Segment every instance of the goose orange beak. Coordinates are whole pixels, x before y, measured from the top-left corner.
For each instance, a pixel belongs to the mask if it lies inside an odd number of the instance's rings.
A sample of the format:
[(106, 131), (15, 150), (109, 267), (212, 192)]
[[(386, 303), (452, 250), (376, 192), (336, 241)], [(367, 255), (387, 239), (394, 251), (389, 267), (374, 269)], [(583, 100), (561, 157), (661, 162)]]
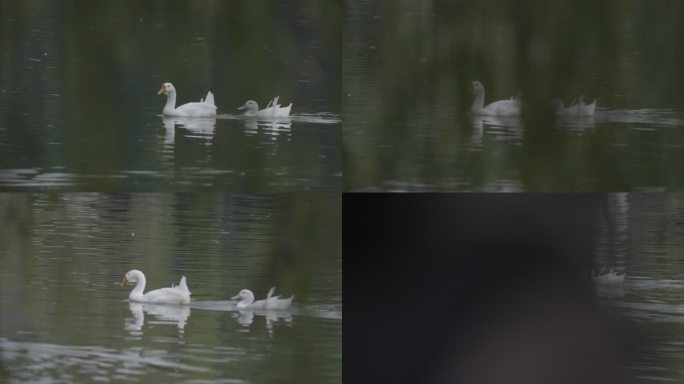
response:
[(124, 276), (121, 281), (120, 283), (120, 287), (121, 285), (122, 287), (126, 285), (128, 282), (127, 278)]
[(165, 92), (164, 86), (162, 85), (157, 93), (159, 95)]

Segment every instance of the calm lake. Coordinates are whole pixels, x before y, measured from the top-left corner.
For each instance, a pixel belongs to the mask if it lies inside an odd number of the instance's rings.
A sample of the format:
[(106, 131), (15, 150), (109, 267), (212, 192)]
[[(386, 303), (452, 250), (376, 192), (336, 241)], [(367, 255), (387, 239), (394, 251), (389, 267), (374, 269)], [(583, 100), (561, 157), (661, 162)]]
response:
[[(116, 382), (340, 383), (342, 366), (342, 325), (340, 201), (336, 195), (312, 194), (291, 195), (149, 194), (0, 194), (0, 322), (0, 382)], [(140, 269), (147, 275), (147, 290), (175, 285), (184, 274), (193, 297), (190, 306), (156, 305), (129, 303), (127, 299), (132, 286), (121, 287), (117, 284), (129, 269)], [(276, 293), (295, 296), (291, 309), (279, 311), (238, 311), (230, 298), (244, 288), (252, 289), (258, 298), (263, 298), (271, 286), (277, 286)]]
[[(621, 3), (606, 1), (571, 3), (560, 1), (528, 1), (522, 4), (490, 0), (479, 2), (388, 2), (356, 1), (347, 6), (343, 51), (343, 130), (345, 191), (648, 191), (679, 190), (684, 186), (684, 96), (680, 83), (684, 61), (681, 27), (682, 4), (654, 4), (640, 0)], [(525, 105), (522, 118), (473, 118), (469, 111), (474, 99), (470, 86), (475, 79), (485, 84), (485, 103), (520, 95)], [(550, 101), (559, 97), (568, 105), (583, 95), (586, 101), (598, 100), (595, 117), (582, 119), (554, 119)]]
[[(135, 191), (158, 191), (215, 190), (241, 192), (260, 191), (339, 191), (342, 184), (341, 151), (340, 53), (341, 9), (337, 2), (274, 3), (267, 1), (210, 2), (201, 4), (189, 1), (167, 2), (125, 1), (97, 4), (91, 2), (11, 1), (3, 2), (0, 27), (0, 190)], [(168, 120), (160, 117), (166, 98), (155, 94), (163, 82), (173, 82), (178, 94), (177, 105), (199, 100), (212, 90), (219, 114), (216, 119)], [(277, 95), (284, 106), (293, 103), (291, 118), (276, 124), (243, 120), (237, 108), (251, 98), (263, 107)]]

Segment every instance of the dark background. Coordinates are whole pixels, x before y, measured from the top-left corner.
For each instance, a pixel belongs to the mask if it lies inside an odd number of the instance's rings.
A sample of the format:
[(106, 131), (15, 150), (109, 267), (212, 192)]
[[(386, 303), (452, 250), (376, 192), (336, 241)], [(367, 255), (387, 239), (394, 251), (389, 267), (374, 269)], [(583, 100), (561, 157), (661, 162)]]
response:
[[(345, 382), (493, 382), (502, 378), (509, 382), (560, 382), (625, 381), (620, 367), (626, 345), (613, 318), (597, 305), (591, 285), (594, 228), (600, 211), (606, 204), (606, 195), (590, 194), (346, 194), (343, 199), (344, 327), (343, 353)], [(549, 359), (548, 369), (525, 370), (524, 364), (515, 363), (516, 368), (504, 367), (521, 356), (529, 356), (535, 366), (544, 364), (539, 355), (562, 356), (559, 360)], [(530, 332), (521, 344), (514, 341), (524, 331)], [(575, 341), (563, 340), (564, 334)]]

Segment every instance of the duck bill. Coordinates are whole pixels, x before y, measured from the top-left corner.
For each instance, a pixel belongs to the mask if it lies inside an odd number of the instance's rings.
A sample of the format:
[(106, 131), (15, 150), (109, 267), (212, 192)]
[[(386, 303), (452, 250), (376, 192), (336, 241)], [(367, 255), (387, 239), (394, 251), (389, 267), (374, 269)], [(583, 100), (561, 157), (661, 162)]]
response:
[(232, 297), (231, 296), (231, 300), (235, 300), (239, 299), (239, 294), (236, 295)]
[(159, 95), (165, 92), (165, 91), (163, 84), (157, 93)]
[(243, 110), (247, 108), (246, 105), (243, 105), (243, 106), (236, 108), (239, 110)]
[(121, 285), (122, 287), (126, 285), (128, 282), (127, 278), (124, 276), (121, 281), (120, 283), (120, 287)]

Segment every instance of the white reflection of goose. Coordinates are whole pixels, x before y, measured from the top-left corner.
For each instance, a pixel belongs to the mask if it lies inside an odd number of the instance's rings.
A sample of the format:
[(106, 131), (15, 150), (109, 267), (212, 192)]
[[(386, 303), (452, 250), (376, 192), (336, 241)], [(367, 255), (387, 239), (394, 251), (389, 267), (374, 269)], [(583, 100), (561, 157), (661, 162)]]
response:
[(251, 136), (258, 134), (260, 130), (266, 135), (270, 136), (275, 140), (278, 136), (283, 135), (289, 136), (291, 132), (291, 122), (289, 118), (285, 118), (269, 121), (261, 121), (254, 117), (248, 117), (250, 116), (244, 118), (244, 124), (245, 132)]
[(269, 134), (275, 136), (282, 134), (289, 134), (291, 131), (291, 123), (289, 119), (282, 119), (279, 121), (261, 122), (257, 125), (263, 129)]
[(473, 133), (472, 138), (472, 142), (474, 146), (480, 146), (484, 136), (484, 127), (497, 127), (499, 130), (504, 132), (507, 139), (511, 139), (518, 140), (522, 139), (523, 131), (523, 127), (522, 120), (516, 116), (485, 116), (473, 115), (471, 118), (471, 124)]
[(244, 125), (246, 133), (255, 134), (258, 132), (258, 121), (257, 117), (253, 116), (246, 116), (244, 120)]
[(241, 325), (247, 327), (252, 324), (254, 316), (254, 312), (251, 310), (239, 310), (235, 315), (234, 317), (238, 322)]
[(163, 125), (165, 129), (164, 144), (166, 146), (174, 144), (175, 138), (175, 123), (174, 118), (168, 117), (162, 117)]
[(579, 134), (584, 133), (585, 129), (590, 129), (595, 127), (595, 120), (593, 115), (589, 116), (574, 116), (562, 115), (557, 117), (557, 124), (559, 128), (562, 128), (567, 131), (571, 131), (575, 132)]
[(124, 321), (124, 329), (130, 331), (141, 331), (144, 324), (144, 315), (142, 307), (143, 303), (129, 302), (129, 310), (131, 311), (132, 317), (127, 317)]
[(183, 330), (190, 315), (190, 306), (179, 306), (145, 303), (129, 302), (129, 309), (132, 314), (132, 318), (126, 318), (124, 328), (130, 331), (141, 331), (144, 325), (144, 317), (145, 313), (156, 317), (155, 324), (172, 324), (177, 326), (179, 330)]
[(266, 327), (271, 337), (273, 336), (273, 332), (275, 325), (282, 321), (289, 325), (292, 323), (292, 313), (288, 310), (275, 310), (255, 309), (249, 308), (247, 309), (240, 309), (234, 316), (237, 322), (244, 327), (248, 327), (253, 323), (255, 315), (260, 316), (264, 316), (266, 320)]
[[(216, 122), (216, 117), (198, 118), (176, 117), (166, 116), (162, 116), (163, 123), (167, 133), (167, 137), (169, 137), (173, 140), (175, 133), (175, 127), (176, 125), (196, 135), (202, 136), (204, 138), (210, 138), (214, 135)], [(169, 130), (174, 133), (169, 134)]]

